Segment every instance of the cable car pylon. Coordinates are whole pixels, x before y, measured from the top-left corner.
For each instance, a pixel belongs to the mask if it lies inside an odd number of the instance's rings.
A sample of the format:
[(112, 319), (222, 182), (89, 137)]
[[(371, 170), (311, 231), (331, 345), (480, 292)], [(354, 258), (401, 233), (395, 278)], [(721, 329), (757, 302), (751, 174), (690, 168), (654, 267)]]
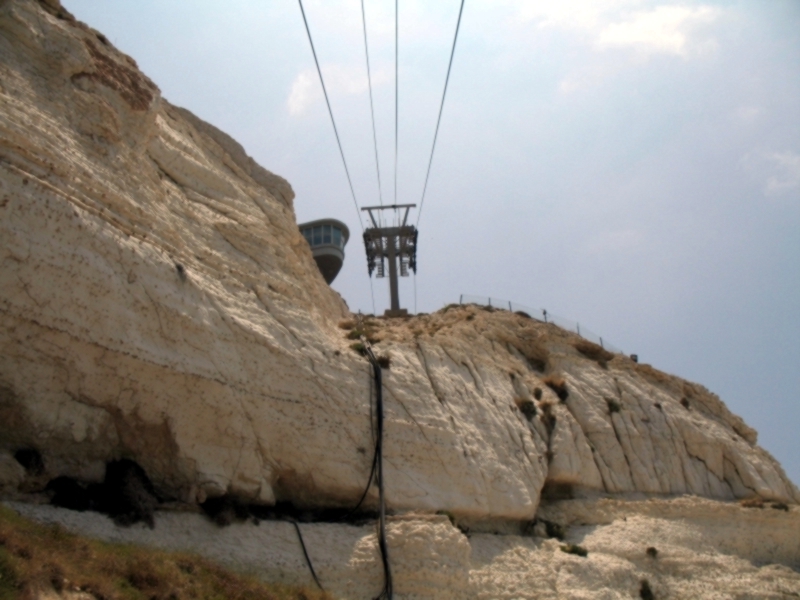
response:
[[(360, 210), (368, 212), (372, 227), (368, 227), (363, 234), (370, 278), (375, 271), (377, 278), (387, 277), (387, 264), (390, 289), (391, 307), (385, 311), (384, 317), (404, 317), (409, 315), (407, 309), (401, 309), (399, 301), (398, 276), (409, 277), (409, 269), (416, 274), (416, 257), (418, 232), (415, 226), (408, 224), (409, 211), (417, 205), (414, 204), (391, 205), (364, 207)], [(396, 219), (393, 226), (383, 228), (380, 213), (385, 210), (394, 210), (398, 218), (402, 211), (402, 219)]]

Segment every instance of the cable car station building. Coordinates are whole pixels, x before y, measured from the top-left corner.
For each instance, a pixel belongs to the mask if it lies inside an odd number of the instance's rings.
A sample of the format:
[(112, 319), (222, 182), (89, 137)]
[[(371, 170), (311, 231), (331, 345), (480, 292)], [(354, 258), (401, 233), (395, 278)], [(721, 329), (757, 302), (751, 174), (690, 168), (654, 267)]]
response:
[(332, 284), (343, 264), (344, 256), (344, 248), (349, 239), (349, 228), (343, 223), (334, 219), (322, 219), (298, 225), (300, 230), (311, 248), (313, 256), (321, 273), (328, 284)]

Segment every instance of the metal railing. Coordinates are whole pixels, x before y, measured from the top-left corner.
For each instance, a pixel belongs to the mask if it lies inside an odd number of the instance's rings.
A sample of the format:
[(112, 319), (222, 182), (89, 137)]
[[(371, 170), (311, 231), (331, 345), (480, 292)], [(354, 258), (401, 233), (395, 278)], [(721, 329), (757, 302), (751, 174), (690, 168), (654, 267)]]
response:
[(609, 343), (602, 337), (587, 329), (578, 322), (569, 320), (553, 314), (545, 309), (535, 309), (528, 306), (507, 300), (496, 298), (461, 294), (458, 304), (474, 304), (491, 307), (500, 310), (505, 310), (524, 313), (534, 319), (546, 323), (551, 323), (565, 330), (576, 333), (583, 338), (599, 345), (610, 352), (623, 354), (622, 350)]

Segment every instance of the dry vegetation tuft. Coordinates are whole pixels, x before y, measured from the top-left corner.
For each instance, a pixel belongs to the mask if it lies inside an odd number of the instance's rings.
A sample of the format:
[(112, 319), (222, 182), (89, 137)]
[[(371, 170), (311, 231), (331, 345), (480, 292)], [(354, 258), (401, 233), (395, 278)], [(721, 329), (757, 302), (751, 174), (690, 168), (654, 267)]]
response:
[(748, 508), (758, 508), (760, 509), (764, 507), (764, 500), (760, 497), (755, 496), (740, 500), (739, 504), (743, 507)]
[(524, 398), (519, 397), (515, 397), (514, 401), (516, 405), (529, 422), (536, 416), (537, 412), (536, 405), (532, 400)]
[(7, 507), (0, 506), (0, 600), (41, 597), (50, 592), (84, 592), (102, 600), (182, 600), (186, 599), (289, 600), (331, 600), (331, 596), (318, 590), (267, 584), (252, 577), (232, 573), (198, 556), (112, 544), (81, 538), (65, 531), (62, 527), (40, 525), (24, 519)]
[(608, 408), (610, 414), (619, 413), (621, 409), (621, 406), (619, 402), (613, 399), (609, 398), (605, 398)]
[(566, 382), (562, 376), (550, 375), (541, 380), (555, 392), (560, 401), (565, 401), (569, 395)]
[(672, 377), (669, 375), (652, 367), (651, 365), (642, 363), (643, 364), (635, 364), (635, 371), (644, 377), (644, 378), (652, 383), (659, 384), (668, 384), (672, 382)]
[(345, 319), (340, 321), (339, 321), (338, 325), (340, 329), (347, 330), (353, 330), (356, 326), (356, 321), (353, 319)]
[(614, 358), (614, 354), (606, 350), (601, 346), (585, 339), (580, 339), (573, 342), (573, 347), (586, 357), (597, 362), (602, 368), (607, 368), (607, 363)]

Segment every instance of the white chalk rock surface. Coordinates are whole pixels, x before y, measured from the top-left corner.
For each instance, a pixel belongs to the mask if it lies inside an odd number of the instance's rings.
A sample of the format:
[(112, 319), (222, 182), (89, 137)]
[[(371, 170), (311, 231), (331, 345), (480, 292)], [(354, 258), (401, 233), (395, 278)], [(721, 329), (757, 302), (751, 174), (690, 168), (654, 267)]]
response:
[[(106, 460), (128, 456), (142, 465), (162, 495), (192, 502), (227, 493), (265, 504), (283, 500), (306, 506), (351, 506), (365, 486), (371, 465), (370, 371), (365, 360), (350, 348), (348, 311), (340, 297), (325, 284), (296, 225), (290, 184), (259, 166), (228, 136), (161, 98), (158, 88), (100, 34), (75, 20), (54, 1), (8, 0), (0, 3), (0, 451), (40, 450), (49, 476), (68, 475), (87, 481), (101, 479)], [(370, 319), (363, 326), (392, 364), (385, 374), (385, 452), (387, 497), (390, 510), (445, 510), (470, 519), (532, 519), (543, 493), (575, 494), (644, 492), (656, 495), (691, 494), (723, 499), (754, 496), (794, 503), (800, 495), (774, 459), (756, 444), (756, 434), (707, 390), (619, 356), (610, 357), (560, 329), (514, 314), (469, 306), (405, 320)], [(567, 389), (562, 401), (552, 389)]]
[[(550, 600), (579, 598), (589, 600), (645, 598), (714, 599), (747, 598), (769, 600), (800, 596), (800, 509), (744, 508), (734, 504), (689, 497), (668, 500), (630, 501), (607, 500), (554, 502), (541, 515), (563, 526), (564, 541), (515, 534), (463, 533), (444, 516), (411, 514), (389, 519), (387, 537), (396, 600)], [(70, 511), (49, 506), (11, 504), (25, 516), (47, 523), (58, 523), (75, 532), (102, 539), (174, 550), (191, 550), (237, 570), (259, 573), (268, 580), (315, 586), (292, 524), (285, 522), (237, 523), (222, 529), (200, 515), (159, 512), (153, 531), (142, 524), (127, 528), (118, 527), (104, 515)], [(376, 597), (384, 583), (374, 526), (311, 523), (300, 526), (310, 559), (323, 586), (337, 598), (364, 600)], [(562, 551), (572, 543), (587, 551), (586, 557)], [(645, 583), (653, 596), (641, 594)]]

